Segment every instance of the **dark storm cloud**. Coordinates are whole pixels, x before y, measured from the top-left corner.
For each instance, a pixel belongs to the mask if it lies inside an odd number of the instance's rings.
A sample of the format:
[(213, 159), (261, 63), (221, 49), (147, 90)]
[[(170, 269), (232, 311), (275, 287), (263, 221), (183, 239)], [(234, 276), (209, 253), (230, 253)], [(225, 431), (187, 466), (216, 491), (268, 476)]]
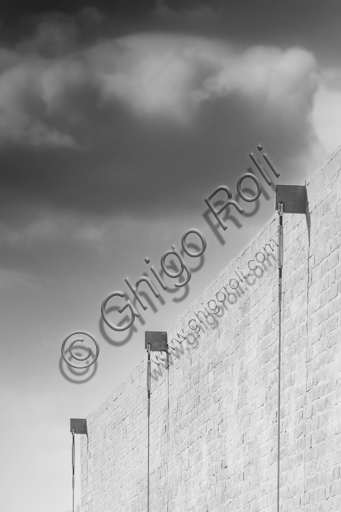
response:
[(327, 65), (334, 63), (340, 64), (340, 57), (341, 33), (340, 29), (341, 7), (339, 0), (329, 0), (325, 3), (318, 0), (292, 0), (284, 1), (262, 0), (255, 1), (249, 0), (219, 0), (215, 1), (179, 0), (164, 0), (158, 2), (160, 17), (159, 22), (163, 30), (167, 30), (197, 34), (226, 39), (244, 47), (257, 44), (276, 45), (285, 48), (292, 46), (302, 46), (310, 50)]
[[(315, 156), (320, 147), (311, 121), (312, 106), (318, 85), (319, 66), (312, 52), (296, 47), (285, 49), (271, 45), (237, 45), (226, 40), (227, 36), (218, 30), (215, 38), (177, 33), (179, 23), (203, 32), (215, 23), (218, 28), (232, 20), (227, 16), (217, 19), (218, 7), (209, 10), (203, 3), (184, 9), (159, 3), (149, 16), (138, 22), (143, 28), (132, 35), (123, 35), (128, 25), (114, 22), (114, 18), (89, 9), (85, 17), (53, 16), (42, 17), (32, 34), (0, 49), (0, 216), (0, 236), (8, 248), (8, 261), (13, 260), (11, 249), (16, 244), (18, 257), (24, 259), (20, 246), (24, 243), (34, 251), (34, 240), (49, 240), (52, 255), (55, 241), (62, 247), (81, 243), (72, 230), (94, 245), (99, 240), (84, 227), (94, 221), (93, 233), (101, 233), (101, 224), (113, 218), (155, 219), (162, 214), (172, 219), (172, 213), (204, 211), (203, 199), (218, 185), (225, 184), (233, 188), (237, 179), (251, 165), (247, 155), (257, 142), (263, 142), (281, 170), (283, 178), (294, 183), (301, 182), (307, 169), (322, 158)], [(148, 31), (150, 26), (165, 28), (152, 32)], [(102, 32), (103, 22), (108, 24), (106, 30)], [(69, 216), (71, 228), (66, 228)]]
[(284, 2), (275, 2), (271, 0), (246, 1), (236, 0), (73, 0), (33, 1), (20, 0), (15, 2), (2, 2), (0, 9), (0, 18), (3, 24), (2, 37), (6, 37), (6, 33), (10, 32), (13, 38), (22, 38), (27, 24), (32, 29), (36, 23), (58, 13), (75, 19), (87, 37), (96, 36), (98, 30), (81, 16), (82, 11), (95, 10), (102, 15), (101, 33), (130, 34), (139, 31), (156, 30), (197, 34), (226, 38), (244, 46), (254, 44), (274, 44), (286, 47), (300, 45), (312, 50), (318, 56), (330, 61), (339, 59), (339, 50), (341, 39), (339, 27), (341, 16), (341, 3), (337, 0), (329, 0), (325, 3), (318, 0), (288, 0)]
[(3, 111), (0, 126), (0, 143), (2, 147), (1, 183), (1, 208), (4, 216), (17, 204), (10, 217), (25, 222), (31, 217), (26, 213), (50, 207), (105, 215), (124, 210), (129, 213), (153, 215), (159, 208), (187, 210), (197, 204), (218, 184), (232, 184), (248, 165), (247, 154), (259, 140), (265, 141), (280, 163), (309, 155), (316, 139), (309, 119), (313, 95), (316, 89), (316, 63), (311, 53), (298, 49), (284, 51), (274, 48), (258, 47), (239, 53), (221, 42), (209, 43), (203, 39), (165, 36), (149, 34), (110, 40), (61, 58), (43, 58), (23, 49), (2, 54), (3, 73), (0, 78), (0, 105)]
[(0, 208), (5, 219), (11, 211), (11, 220), (29, 221), (30, 214), (48, 207), (106, 215), (120, 211), (150, 215), (162, 205), (162, 209), (187, 209), (200, 202), (219, 183), (232, 184), (248, 165), (247, 154), (259, 140), (267, 143), (269, 151), (277, 155), (279, 163), (310, 155), (316, 140), (310, 121), (311, 102), (317, 86), (316, 78), (317, 66), (311, 53), (298, 49), (285, 51), (259, 46), (242, 53), (221, 42), (210, 43), (203, 39), (149, 34), (110, 40), (62, 57), (43, 58), (22, 47), (16, 51), (3, 51), (0, 57), (3, 72), (0, 78), (0, 105), (3, 113), (0, 122), (0, 139), (2, 158), (0, 174), (2, 186)]
[(128, 16), (138, 16), (148, 14), (155, 8), (156, 0), (50, 0), (47, 2), (44, 0), (24, 1), (26, 0), (16, 0), (16, 2), (6, 2), (1, 4), (0, 11), (0, 15), (11, 20), (29, 16), (35, 16), (50, 13), (55, 13), (72, 14), (83, 8), (94, 7), (107, 13)]
[[(312, 52), (319, 62), (322, 68), (341, 67), (341, 59), (339, 49), (341, 45), (341, 34), (339, 23), (341, 16), (341, 3), (337, 0), (329, 0), (325, 3), (318, 0), (289, 0), (285, 2), (273, 2), (273, 0), (245, 1), (235, 0), (82, 0), (44, 2), (28, 2), (21, 0), (17, 2), (3, 2), (0, 8), (0, 39), (7, 48), (15, 48), (19, 43), (29, 49), (30, 40), (34, 39), (35, 47), (31, 49), (43, 56), (64, 55), (70, 51), (93, 45), (104, 39), (110, 39), (140, 33), (159, 33), (183, 36), (184, 34), (225, 41), (237, 48), (246, 48), (256, 45), (277, 46), (283, 49), (298, 46)], [(60, 38), (59, 33), (63, 30), (66, 37)]]

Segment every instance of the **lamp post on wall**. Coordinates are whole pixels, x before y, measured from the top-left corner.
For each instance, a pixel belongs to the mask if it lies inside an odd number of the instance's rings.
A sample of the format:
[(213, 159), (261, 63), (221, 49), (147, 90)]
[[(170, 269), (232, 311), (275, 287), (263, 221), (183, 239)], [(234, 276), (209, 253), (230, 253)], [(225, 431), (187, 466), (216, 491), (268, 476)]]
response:
[(150, 351), (165, 351), (168, 357), (168, 347), (167, 332), (147, 331), (145, 333), (145, 347), (147, 351), (148, 356), (147, 365), (147, 395), (148, 399), (147, 414), (147, 479), (147, 512), (149, 512), (150, 508), (150, 439), (150, 408), (151, 386), (151, 362)]
[(280, 425), (281, 419), (280, 415), (281, 401), (281, 354), (282, 332), (282, 281), (283, 259), (284, 250), (283, 227), (283, 213), (291, 213), (306, 214), (307, 218), (308, 232), (308, 236), (310, 236), (309, 230), (310, 226), (306, 186), (286, 185), (276, 185), (276, 200), (275, 205), (279, 215), (278, 236), (279, 234), (278, 255), (278, 292), (279, 290), (278, 299), (279, 322), (278, 351), (278, 393), (277, 438), (277, 450), (278, 454), (277, 459), (277, 512), (280, 512)]
[(75, 434), (83, 434), (87, 435), (87, 426), (86, 419), (79, 419), (72, 418), (70, 421), (70, 431), (72, 434), (72, 512), (74, 512), (75, 490)]

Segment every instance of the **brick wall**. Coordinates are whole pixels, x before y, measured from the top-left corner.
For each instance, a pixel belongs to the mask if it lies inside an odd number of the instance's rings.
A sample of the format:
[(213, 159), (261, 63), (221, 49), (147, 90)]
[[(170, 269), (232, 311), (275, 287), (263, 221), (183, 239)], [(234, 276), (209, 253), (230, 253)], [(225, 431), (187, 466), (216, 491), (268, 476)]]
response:
[[(169, 344), (173, 347), (169, 369), (153, 364), (150, 436), (150, 512), (169, 512), (268, 512), (276, 511), (278, 443), (277, 430), (278, 400), (278, 277), (276, 248), (278, 217), (277, 212), (265, 227), (229, 265), (202, 296), (187, 309), (168, 333)], [(340, 254), (341, 232), (341, 150), (331, 156), (307, 183), (310, 216), (284, 214), (284, 249), (280, 416), (280, 511), (341, 512), (341, 269)], [(145, 359), (101, 406), (87, 417), (89, 437), (81, 436), (82, 512), (129, 512), (146, 511), (147, 438), (146, 361)]]

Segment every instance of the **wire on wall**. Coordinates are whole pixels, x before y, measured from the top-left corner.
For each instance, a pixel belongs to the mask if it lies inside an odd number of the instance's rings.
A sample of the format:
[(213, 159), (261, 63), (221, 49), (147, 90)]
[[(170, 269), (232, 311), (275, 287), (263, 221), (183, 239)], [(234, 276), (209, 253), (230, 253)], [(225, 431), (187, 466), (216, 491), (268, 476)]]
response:
[(148, 422), (147, 431), (147, 512), (149, 512), (150, 508), (150, 406), (151, 384), (151, 360), (150, 353), (151, 345), (147, 343), (147, 351), (148, 355), (147, 366), (147, 394), (148, 398), (147, 415), (147, 424)]
[(277, 512), (280, 512), (280, 432), (281, 418), (280, 414), (281, 400), (281, 358), (282, 324), (282, 279), (283, 257), (283, 203), (279, 203), (278, 206), (279, 220), (278, 233), (279, 237), (278, 252), (278, 283), (279, 325), (279, 330), (278, 363), (278, 403), (277, 426), (277, 450), (278, 454), (277, 459)]
[(170, 365), (169, 358), (169, 353), (168, 351), (166, 355), (167, 357), (167, 371), (168, 369), (167, 376), (167, 385), (168, 389), (167, 400), (167, 512), (168, 512), (169, 508), (169, 468), (170, 446), (170, 379), (170, 374), (169, 369)]
[(308, 364), (308, 351), (309, 329), (309, 297), (310, 275), (310, 216), (308, 207), (307, 203), (306, 216), (307, 225), (308, 233), (308, 241), (307, 264), (307, 280), (306, 303), (306, 332), (305, 355), (306, 380), (305, 385), (305, 406), (304, 423), (305, 427), (304, 434), (304, 448), (303, 452), (304, 476), (304, 504), (305, 502), (305, 495), (307, 491), (306, 459), (306, 450), (307, 428), (307, 421), (308, 399), (308, 379), (309, 375)]
[(74, 512), (75, 496), (75, 435), (75, 431), (76, 430), (72, 429), (72, 512)]

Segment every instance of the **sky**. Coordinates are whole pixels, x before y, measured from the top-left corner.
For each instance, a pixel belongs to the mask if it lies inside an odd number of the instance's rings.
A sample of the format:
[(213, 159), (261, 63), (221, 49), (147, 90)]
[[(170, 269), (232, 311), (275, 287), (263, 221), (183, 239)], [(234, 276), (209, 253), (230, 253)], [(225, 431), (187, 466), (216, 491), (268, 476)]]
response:
[[(167, 331), (183, 311), (207, 288), (213, 279), (254, 236), (274, 213), (274, 190), (262, 181), (263, 192), (257, 203), (243, 203), (244, 215), (232, 211), (225, 231), (218, 227), (204, 200), (220, 185), (228, 186), (235, 196), (237, 180), (252, 167), (249, 152), (257, 153), (257, 144), (262, 144), (280, 174), (275, 183), (300, 184), (341, 144), (341, 30), (341, 4), (337, 1), (195, 1), (171, 0), (69, 1), (32, 2), (21, 0), (0, 6), (0, 266), (1, 366), (0, 371), (2, 508), (8, 512), (69, 512), (71, 508), (71, 449), (70, 418), (84, 418), (106, 398), (145, 356), (144, 331), (151, 330)], [(161, 256), (173, 246), (180, 251), (182, 235), (191, 228), (199, 229), (208, 243), (205, 253), (199, 258), (184, 256), (193, 273), (187, 286), (175, 288), (175, 278), (166, 278), (168, 289), (144, 311), (137, 305), (140, 316), (129, 331), (119, 332), (109, 329), (101, 319), (101, 303), (113, 291), (129, 292), (125, 277), (133, 284), (149, 269), (145, 257), (159, 270)], [(89, 331), (99, 343), (100, 354), (95, 365), (84, 371), (74, 371), (61, 360), (61, 343), (73, 331)], [(126, 299), (109, 302), (111, 322), (123, 321), (117, 310)], [(192, 251), (200, 250), (199, 238), (193, 233), (187, 239)], [(79, 463), (77, 459), (77, 499), (79, 503)], [(253, 183), (244, 181), (252, 195)]]

